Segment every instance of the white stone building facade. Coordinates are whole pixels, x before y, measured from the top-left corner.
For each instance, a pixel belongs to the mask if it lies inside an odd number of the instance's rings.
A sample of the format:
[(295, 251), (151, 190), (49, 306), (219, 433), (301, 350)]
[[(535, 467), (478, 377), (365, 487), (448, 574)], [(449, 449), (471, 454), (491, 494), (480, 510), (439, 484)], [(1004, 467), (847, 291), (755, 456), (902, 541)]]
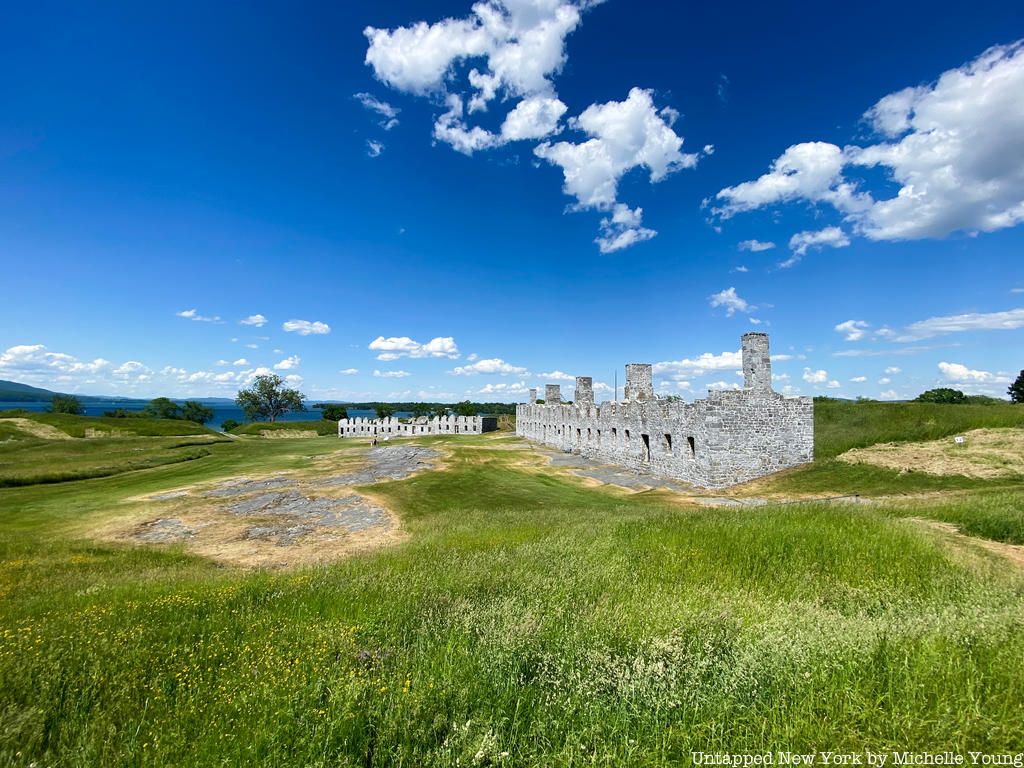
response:
[(495, 417), (479, 416), (451, 416), (443, 417), (422, 417), (403, 421), (393, 417), (381, 419), (373, 419), (362, 417), (339, 419), (338, 424), (338, 437), (415, 437), (431, 435), (474, 435), (497, 430), (497, 421)]

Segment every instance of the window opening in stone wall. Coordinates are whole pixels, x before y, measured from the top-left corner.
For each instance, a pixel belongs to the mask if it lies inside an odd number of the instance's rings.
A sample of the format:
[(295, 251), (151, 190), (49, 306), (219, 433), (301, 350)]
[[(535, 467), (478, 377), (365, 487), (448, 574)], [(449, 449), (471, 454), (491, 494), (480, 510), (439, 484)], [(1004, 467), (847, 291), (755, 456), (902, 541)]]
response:
[(648, 434), (642, 434), (641, 436), (643, 445), (642, 455), (643, 461), (650, 461), (650, 439)]
[(687, 440), (689, 452), (689, 459), (695, 459), (695, 442), (694, 437), (690, 436)]
[(618, 435), (617, 432), (617, 428), (613, 427), (612, 430), (612, 439), (614, 444), (617, 440)]
[(666, 433), (664, 436), (664, 444), (665, 452), (672, 455), (672, 438), (671, 434)]
[(597, 447), (601, 447), (601, 431), (599, 428), (596, 432), (596, 441)]
[(628, 447), (630, 443), (630, 431), (631, 430), (627, 429), (624, 431), (625, 445)]

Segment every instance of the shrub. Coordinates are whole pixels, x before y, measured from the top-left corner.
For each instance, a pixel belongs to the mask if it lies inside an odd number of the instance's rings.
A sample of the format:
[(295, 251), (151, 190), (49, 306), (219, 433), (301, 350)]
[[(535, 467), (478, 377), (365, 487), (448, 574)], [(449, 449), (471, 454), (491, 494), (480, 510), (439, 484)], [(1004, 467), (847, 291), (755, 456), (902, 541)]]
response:
[(73, 415), (83, 415), (83, 408), (81, 402), (78, 398), (70, 395), (55, 394), (51, 400), (50, 411), (54, 413)]
[(200, 424), (205, 424), (213, 418), (214, 414), (213, 410), (196, 401), (186, 401), (182, 407), (181, 414), (182, 419)]
[(938, 388), (923, 392), (916, 398), (916, 402), (942, 403), (947, 403), (954, 404), (966, 402), (966, 396), (962, 391), (950, 388)]
[(229, 432), (235, 429), (241, 425), (241, 423), (235, 420), (231, 419), (227, 419), (223, 421), (221, 427), (224, 432)]
[(334, 404), (326, 404), (321, 406), (322, 419), (336, 422), (343, 418), (348, 418), (347, 409), (345, 406)]

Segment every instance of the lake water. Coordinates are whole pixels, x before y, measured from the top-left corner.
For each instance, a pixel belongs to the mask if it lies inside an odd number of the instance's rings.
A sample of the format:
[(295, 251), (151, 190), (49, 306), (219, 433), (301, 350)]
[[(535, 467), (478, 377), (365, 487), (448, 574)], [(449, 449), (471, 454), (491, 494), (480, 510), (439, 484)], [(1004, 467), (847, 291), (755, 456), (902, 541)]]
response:
[[(241, 423), (246, 421), (241, 409), (233, 403), (218, 401), (208, 401), (200, 399), (196, 400), (214, 412), (214, 418), (206, 425), (219, 430), (224, 421), (231, 419)], [(140, 412), (146, 407), (146, 402), (100, 401), (83, 402), (83, 411), (85, 416), (101, 416), (106, 412), (120, 408), (130, 412)], [(42, 412), (49, 409), (49, 402), (18, 402), (0, 401), (0, 410), (8, 410), (19, 409)], [(321, 418), (321, 410), (311, 408), (304, 412), (288, 412), (277, 420), (281, 421), (315, 420)], [(348, 409), (350, 418), (362, 417), (373, 418), (377, 415), (372, 410)], [(408, 412), (400, 411), (393, 414), (397, 417), (406, 418), (412, 415)], [(185, 401), (174, 401), (181, 404)]]

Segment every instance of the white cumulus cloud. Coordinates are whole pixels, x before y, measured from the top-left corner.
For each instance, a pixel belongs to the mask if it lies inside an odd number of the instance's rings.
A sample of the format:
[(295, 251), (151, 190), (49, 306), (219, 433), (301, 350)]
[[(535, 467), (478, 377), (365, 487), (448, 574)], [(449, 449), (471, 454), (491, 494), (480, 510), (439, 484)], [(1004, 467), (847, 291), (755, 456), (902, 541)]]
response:
[(756, 306), (751, 305), (744, 299), (738, 295), (734, 287), (730, 287), (708, 297), (711, 307), (725, 307), (727, 316), (731, 317), (737, 312), (748, 313), (756, 309)]
[(499, 358), (494, 358), (490, 359), (482, 359), (465, 366), (458, 366), (450, 372), (455, 375), (469, 375), (486, 374), (509, 375), (528, 375), (528, 370), (524, 367), (512, 365)]
[(261, 327), (268, 322), (266, 317), (261, 314), (255, 314), (247, 317), (238, 322), (243, 325)]
[(946, 379), (952, 382), (966, 382), (988, 384), (998, 384), (1009, 383), (1010, 379), (1006, 376), (982, 370), (972, 369), (960, 363), (952, 363), (943, 361), (938, 364), (939, 370)]
[(843, 334), (846, 341), (857, 341), (862, 339), (866, 334), (866, 330), (870, 327), (866, 321), (856, 320), (848, 320), (836, 325), (833, 329), (838, 333)]
[(575, 381), (575, 377), (559, 370), (555, 370), (553, 371), (539, 374), (537, 378), (549, 381)]
[(298, 367), (301, 362), (301, 358), (295, 354), (280, 361), (272, 367), (276, 370), (290, 370)]
[(805, 367), (803, 373), (802, 377), (805, 382), (812, 384), (826, 384), (829, 380), (827, 371), (823, 370), (818, 370), (816, 371)]
[[(1024, 75), (1024, 41), (992, 47), (961, 67), (945, 71), (934, 83), (906, 88), (885, 96), (864, 114), (881, 139), (879, 143), (842, 148), (826, 142), (808, 142), (791, 146), (773, 164), (768, 173), (753, 181), (725, 188), (716, 195), (714, 213), (721, 218), (768, 205), (798, 200), (831, 205), (852, 225), (855, 233), (874, 240), (894, 241), (944, 237), (958, 230), (972, 234), (1014, 227), (1024, 218)], [(876, 199), (846, 172), (873, 167), (879, 167), (899, 189), (889, 197)]]
[(779, 264), (779, 268), (788, 268), (797, 264), (810, 248), (820, 249), (824, 247), (840, 248), (850, 246), (850, 240), (846, 233), (838, 227), (832, 226), (816, 231), (804, 231), (794, 234), (788, 243), (793, 255)]
[[(619, 249), (606, 246), (628, 238), (630, 244), (654, 237), (654, 232), (640, 227), (640, 210), (621, 206), (620, 222), (615, 222), (619, 180), (635, 167), (646, 170), (652, 184), (661, 181), (673, 172), (696, 166), (700, 155), (682, 153), (683, 138), (673, 131), (671, 115), (655, 107), (651, 91), (633, 87), (625, 100), (590, 105), (583, 113), (569, 121), (569, 126), (590, 137), (581, 143), (562, 141), (556, 143), (544, 142), (534, 150), (534, 154), (562, 169), (564, 180), (563, 191), (577, 200), (574, 209), (613, 210), (613, 215), (602, 222), (604, 227), (614, 227), (610, 233), (605, 232), (597, 241), (605, 252)], [(630, 221), (625, 221), (626, 211), (630, 211)]]
[(282, 324), (282, 329), (287, 332), (293, 332), (303, 336), (314, 335), (322, 335), (330, 333), (330, 327), (328, 324), (318, 321), (298, 320), (294, 319), (286, 321)]
[(678, 381), (701, 376), (711, 371), (731, 370), (737, 371), (742, 369), (742, 353), (738, 350), (734, 352), (723, 352), (717, 355), (710, 353), (704, 353), (693, 359), (685, 358), (675, 361), (665, 361), (654, 363), (652, 367), (653, 375), (662, 376)]
[(461, 354), (453, 337), (436, 337), (425, 343), (420, 343), (408, 337), (387, 337), (379, 336), (367, 345), (370, 350), (379, 352), (377, 359), (384, 361), (396, 360), (402, 357), (419, 358), (441, 358), (456, 359)]

